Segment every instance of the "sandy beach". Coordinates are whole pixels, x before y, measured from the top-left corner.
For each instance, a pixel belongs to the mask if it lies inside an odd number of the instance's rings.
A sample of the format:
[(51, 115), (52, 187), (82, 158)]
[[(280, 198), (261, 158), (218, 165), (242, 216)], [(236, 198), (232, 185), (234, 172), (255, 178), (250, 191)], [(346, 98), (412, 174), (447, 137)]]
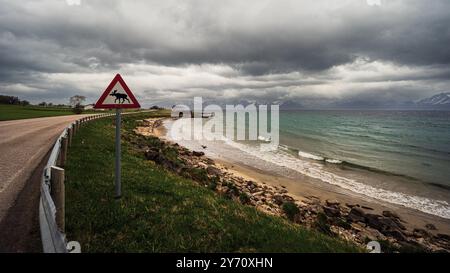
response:
[[(318, 183), (316, 179), (307, 178), (297, 179), (274, 172), (269, 169), (256, 168), (238, 159), (231, 159), (227, 155), (208, 154), (209, 147), (203, 145), (199, 150), (191, 150), (201, 155), (188, 156), (181, 160), (190, 161), (189, 165), (200, 167), (208, 171), (212, 169), (216, 173), (225, 178), (234, 177), (245, 192), (247, 182), (256, 184), (259, 189), (270, 188), (269, 199), (273, 200), (277, 193), (301, 206), (305, 204), (312, 204), (321, 211), (334, 206), (328, 204), (337, 204), (336, 208), (341, 211), (340, 215), (347, 215), (356, 208), (369, 216), (388, 218), (393, 214), (403, 230), (402, 235), (420, 242), (424, 240), (447, 240), (450, 229), (450, 219), (444, 218), (409, 208), (385, 202), (352, 192), (330, 184)], [(143, 121), (144, 127), (137, 127), (136, 133), (155, 136), (180, 149), (190, 150), (183, 147), (183, 143), (171, 141), (164, 119), (150, 119)], [(258, 193), (248, 192), (253, 200), (253, 205), (270, 214), (283, 215), (281, 207), (277, 207), (273, 210), (268, 206), (259, 201), (266, 198), (260, 199)], [(352, 228), (373, 232), (373, 225), (353, 220)], [(355, 236), (354, 231), (348, 233), (344, 231), (341, 235), (345, 238)], [(309, 210), (308, 205), (304, 209)], [(379, 233), (375, 229), (375, 235)], [(215, 163), (206, 163), (210, 161)], [(361, 243), (361, 239), (357, 240)]]
[[(204, 151), (208, 156), (215, 160), (216, 164), (220, 165), (229, 172), (231, 172), (238, 176), (261, 183), (285, 188), (291, 196), (301, 201), (313, 197), (325, 202), (327, 200), (336, 200), (343, 204), (358, 204), (367, 209), (367, 211), (379, 214), (386, 210), (394, 212), (401, 216), (404, 221), (405, 226), (411, 229), (425, 229), (426, 224), (433, 224), (437, 229), (427, 230), (433, 234), (443, 233), (450, 234), (450, 219), (440, 217), (402, 206), (381, 201), (343, 189), (339, 187), (323, 183), (317, 183), (317, 180), (306, 177), (302, 179), (295, 179), (291, 177), (275, 174), (267, 170), (251, 166), (239, 160), (233, 160), (228, 156), (212, 156), (207, 153), (208, 147)], [(153, 128), (153, 135), (168, 140), (171, 138), (167, 136), (168, 131), (163, 121)]]
[(308, 182), (299, 180), (294, 180), (287, 177), (273, 175), (267, 171), (255, 168), (241, 163), (226, 161), (217, 157), (215, 161), (231, 172), (246, 179), (254, 180), (258, 182), (276, 186), (280, 186), (287, 189), (289, 194), (302, 201), (306, 200), (309, 197), (316, 197), (322, 201), (329, 200), (336, 200), (343, 204), (358, 204), (364, 207), (373, 209), (373, 212), (379, 214), (387, 210), (392, 211), (400, 215), (409, 229), (420, 228), (424, 228), (428, 224), (433, 224), (438, 229), (429, 231), (434, 234), (441, 233), (450, 234), (450, 220), (407, 208), (402, 207), (387, 203), (382, 203), (366, 197), (348, 193), (338, 188), (330, 186), (322, 185), (318, 186)]

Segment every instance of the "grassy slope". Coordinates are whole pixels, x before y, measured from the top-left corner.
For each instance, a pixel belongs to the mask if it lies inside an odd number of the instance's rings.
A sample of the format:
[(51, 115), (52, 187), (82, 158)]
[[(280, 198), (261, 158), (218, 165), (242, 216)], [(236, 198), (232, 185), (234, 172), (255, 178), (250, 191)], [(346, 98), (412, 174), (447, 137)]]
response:
[[(170, 173), (155, 165), (133, 150), (126, 140), (122, 142), (123, 152), (122, 156), (123, 198), (118, 201), (113, 199), (114, 185), (114, 128), (111, 118), (99, 120), (84, 126), (75, 138), (69, 153), (69, 161), (66, 167), (66, 218), (68, 239), (81, 242), (83, 252), (248, 252), (352, 252), (360, 250), (352, 245), (293, 225), (283, 219), (266, 215), (251, 207), (245, 206), (224, 198), (210, 190), (199, 186), (194, 182)], [(124, 117), (123, 130), (131, 130), (134, 126), (134, 120), (143, 116), (132, 116)]]
[(6, 105), (0, 104), (0, 121), (5, 120), (12, 120), (32, 118), (43, 117), (55, 116), (70, 115), (74, 113), (69, 109), (56, 108), (48, 107), (28, 106), (12, 105)]

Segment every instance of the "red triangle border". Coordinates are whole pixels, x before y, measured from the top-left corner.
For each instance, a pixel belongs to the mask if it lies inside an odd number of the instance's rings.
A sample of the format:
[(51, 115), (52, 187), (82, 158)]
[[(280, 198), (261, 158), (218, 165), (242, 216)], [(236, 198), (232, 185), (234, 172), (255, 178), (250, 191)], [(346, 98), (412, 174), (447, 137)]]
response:
[[(94, 106), (95, 109), (102, 109), (123, 108), (140, 108), (140, 105), (131, 91), (123, 79), (120, 74), (117, 74), (105, 90)], [(126, 92), (132, 103), (130, 104), (103, 104), (103, 103), (109, 94), (116, 84), (118, 81), (122, 86), (125, 92)]]

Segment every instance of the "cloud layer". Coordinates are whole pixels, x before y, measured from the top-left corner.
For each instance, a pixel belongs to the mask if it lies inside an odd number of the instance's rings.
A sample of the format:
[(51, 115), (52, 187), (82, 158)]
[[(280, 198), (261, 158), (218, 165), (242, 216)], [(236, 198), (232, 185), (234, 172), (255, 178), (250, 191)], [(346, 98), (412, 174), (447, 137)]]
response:
[(446, 0), (385, 0), (379, 5), (368, 5), (367, 0), (271, 1), (267, 0), (225, 1), (153, 1), (85, 0), (79, 5), (69, 5), (63, 0), (34, 0), (12, 1), (0, 0), (0, 93), (15, 95), (37, 101), (66, 102), (72, 94), (84, 94), (93, 103), (116, 73), (120, 72), (144, 105), (180, 103), (197, 95), (216, 100), (233, 101), (244, 99), (267, 102), (291, 100), (314, 106), (337, 104), (365, 104), (382, 105), (389, 102), (417, 99), (450, 89), (450, 13), (450, 2)]

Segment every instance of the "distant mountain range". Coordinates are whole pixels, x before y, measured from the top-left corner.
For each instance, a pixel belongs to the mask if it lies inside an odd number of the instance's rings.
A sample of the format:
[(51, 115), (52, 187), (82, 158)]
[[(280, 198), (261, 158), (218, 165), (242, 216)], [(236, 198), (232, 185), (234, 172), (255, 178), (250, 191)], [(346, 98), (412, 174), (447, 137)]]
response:
[[(444, 92), (433, 96), (415, 101), (408, 100), (400, 101), (371, 100), (366, 98), (352, 97), (354, 98), (335, 101), (324, 101), (320, 99), (310, 100), (288, 100), (268, 101), (248, 100), (243, 98), (224, 102), (225, 101), (218, 102), (213, 99), (206, 99), (203, 101), (204, 105), (217, 104), (223, 108), (228, 104), (233, 105), (241, 105), (246, 106), (252, 104), (257, 105), (265, 105), (278, 104), (281, 110), (321, 109), (378, 109), (407, 110), (450, 110), (450, 92)], [(192, 108), (192, 101), (188, 101), (180, 104), (185, 104)]]
[[(442, 93), (426, 98), (415, 101), (395, 101), (397, 102), (370, 101), (363, 99), (354, 98), (349, 100), (335, 101), (325, 105), (318, 103), (316, 107), (320, 109), (322, 108), (329, 109), (384, 109), (427, 110), (450, 110), (450, 91), (445, 93)], [(293, 101), (280, 101), (282, 102), (277, 102), (282, 110), (308, 109), (315, 108), (315, 106), (311, 107), (309, 103), (303, 104)]]
[(450, 92), (446, 92), (448, 93), (443, 93), (437, 94), (431, 97), (420, 100), (414, 103), (420, 108), (443, 109), (450, 109)]

